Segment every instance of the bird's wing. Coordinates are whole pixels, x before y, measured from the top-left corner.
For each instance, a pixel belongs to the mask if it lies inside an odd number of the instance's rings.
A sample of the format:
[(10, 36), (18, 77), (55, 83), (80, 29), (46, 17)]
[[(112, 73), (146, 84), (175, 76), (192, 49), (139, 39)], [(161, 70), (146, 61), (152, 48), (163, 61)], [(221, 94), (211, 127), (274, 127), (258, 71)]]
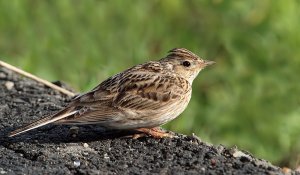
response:
[(177, 78), (170, 76), (163, 76), (153, 72), (142, 72), (132, 71), (134, 72), (127, 73), (121, 76), (113, 77), (107, 80), (102, 83), (92, 91), (78, 98), (77, 97), (76, 106), (81, 107), (80, 111), (76, 114), (63, 119), (56, 121), (56, 123), (73, 124), (103, 124), (119, 120), (121, 118), (126, 116), (126, 111), (153, 111), (162, 109), (174, 103), (178, 102), (187, 91), (189, 85), (187, 81), (181, 78)]
[(153, 72), (134, 72), (121, 79), (117, 95), (114, 99), (113, 104), (116, 107), (124, 110), (143, 111), (150, 111), (159, 110), (167, 107), (174, 103), (178, 102), (189, 90), (188, 86), (189, 86), (188, 82), (182, 78), (166, 75), (160, 74)]

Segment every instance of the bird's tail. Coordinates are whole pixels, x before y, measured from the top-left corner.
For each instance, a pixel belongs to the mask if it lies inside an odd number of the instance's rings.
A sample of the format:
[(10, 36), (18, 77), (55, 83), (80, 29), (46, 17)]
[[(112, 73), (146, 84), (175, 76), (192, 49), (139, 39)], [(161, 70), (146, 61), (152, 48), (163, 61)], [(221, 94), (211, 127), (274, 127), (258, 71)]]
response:
[(70, 116), (76, 114), (74, 113), (78, 112), (77, 110), (73, 111), (69, 109), (71, 108), (66, 108), (53, 115), (49, 116), (46, 117), (38, 120), (28, 125), (13, 131), (7, 136), (12, 137), (17, 135), (28, 131), (54, 122), (59, 120)]

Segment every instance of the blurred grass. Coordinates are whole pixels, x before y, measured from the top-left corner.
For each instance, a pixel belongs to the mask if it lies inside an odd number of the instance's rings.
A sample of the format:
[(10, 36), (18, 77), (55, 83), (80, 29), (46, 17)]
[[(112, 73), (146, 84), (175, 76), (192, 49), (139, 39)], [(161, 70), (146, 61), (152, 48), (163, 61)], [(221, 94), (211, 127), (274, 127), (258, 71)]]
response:
[(106, 78), (131, 66), (150, 60), (156, 60), (166, 55), (167, 51), (175, 47), (184, 47), (207, 59), (214, 60), (217, 64), (201, 72), (193, 86), (193, 97), (189, 106), (182, 116), (165, 126), (171, 130), (188, 134), (194, 132), (204, 140), (217, 144), (236, 145), (255, 154), (256, 156), (267, 159), (277, 164), (295, 166), (300, 154), (300, 101), (299, 97), (300, 91), (299, 77), (300, 73), (300, 36), (299, 31), (300, 5), (298, 0), (282, 1), (260, 0), (250, 1), (217, 0), (207, 1), (185, 0), (143, 1), (133, 0), (129, 1), (65, 0), (56, 1), (18, 0), (0, 0), (0, 55), (1, 59), (48, 80), (61, 80), (67, 82), (80, 91), (87, 91)]

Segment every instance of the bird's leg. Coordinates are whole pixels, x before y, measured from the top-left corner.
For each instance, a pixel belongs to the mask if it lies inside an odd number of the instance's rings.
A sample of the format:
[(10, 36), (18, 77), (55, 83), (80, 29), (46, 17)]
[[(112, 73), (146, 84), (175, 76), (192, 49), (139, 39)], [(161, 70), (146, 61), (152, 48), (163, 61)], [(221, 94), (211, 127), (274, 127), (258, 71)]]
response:
[(134, 134), (133, 138), (136, 139), (142, 137), (146, 136), (144, 135), (149, 135), (153, 137), (154, 138), (164, 138), (166, 137), (171, 138), (174, 136), (171, 134), (167, 133), (159, 128), (157, 127), (155, 128), (144, 128), (134, 129), (137, 131), (142, 132), (139, 134)]

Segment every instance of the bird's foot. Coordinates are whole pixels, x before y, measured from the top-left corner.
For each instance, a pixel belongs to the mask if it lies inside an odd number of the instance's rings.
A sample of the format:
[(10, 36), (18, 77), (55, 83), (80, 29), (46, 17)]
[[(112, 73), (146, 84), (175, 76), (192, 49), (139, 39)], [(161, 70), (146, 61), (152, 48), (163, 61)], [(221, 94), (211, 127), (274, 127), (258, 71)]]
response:
[(155, 128), (142, 128), (136, 129), (134, 130), (138, 131), (142, 133), (138, 133), (133, 135), (133, 139), (136, 139), (147, 136), (148, 135), (152, 136), (154, 138), (173, 138), (174, 136), (173, 134), (167, 133), (161, 129), (157, 127)]

